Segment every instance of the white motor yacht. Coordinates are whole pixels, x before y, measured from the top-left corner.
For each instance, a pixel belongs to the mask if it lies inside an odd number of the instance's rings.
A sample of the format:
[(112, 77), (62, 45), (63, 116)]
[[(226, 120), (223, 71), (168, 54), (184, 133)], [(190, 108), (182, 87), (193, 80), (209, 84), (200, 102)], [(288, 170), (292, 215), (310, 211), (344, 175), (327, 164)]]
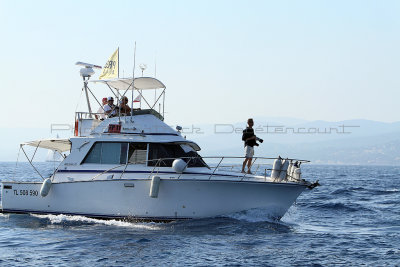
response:
[[(234, 161), (240, 162), (244, 159), (240, 157), (201, 157), (198, 152), (200, 148), (198, 144), (185, 138), (180, 131), (172, 128), (164, 122), (164, 103), (166, 87), (160, 80), (149, 77), (93, 81), (108, 86), (117, 98), (128, 92), (143, 96), (144, 90), (155, 90), (159, 93), (152, 104), (147, 100), (148, 109), (133, 110), (131, 114), (123, 114), (117, 111), (115, 116), (103, 119), (100, 114), (91, 112), (90, 101), (88, 100), (89, 112), (77, 112), (75, 118), (75, 135), (68, 139), (50, 139), (27, 142), (21, 145), (23, 152), (26, 145), (48, 149), (62, 153), (69, 152), (51, 176), (43, 177), (43, 182), (32, 181), (24, 182), (10, 180), (1, 182), (1, 208), (3, 213), (62, 214), (114, 219), (163, 221), (221, 216), (256, 208), (263, 209), (270, 218), (280, 219), (303, 191), (316, 185), (302, 179), (300, 165), (309, 161), (304, 160), (254, 157), (252, 165), (255, 174), (242, 174), (239, 170), (226, 165)], [(88, 97), (88, 92), (92, 93), (88, 86), (89, 75), (82, 75), (84, 79), (84, 88)]]

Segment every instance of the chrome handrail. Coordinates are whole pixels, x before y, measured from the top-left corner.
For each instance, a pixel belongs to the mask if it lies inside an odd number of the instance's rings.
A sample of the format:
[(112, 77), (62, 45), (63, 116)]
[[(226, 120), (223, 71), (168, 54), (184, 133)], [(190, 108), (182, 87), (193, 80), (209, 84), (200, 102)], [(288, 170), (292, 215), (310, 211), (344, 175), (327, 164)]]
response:
[(210, 175), (209, 180), (211, 179), (211, 178), (214, 174), (218, 168), (218, 167), (221, 163), (223, 161), (224, 157), (222, 157), (216, 168), (214, 170), (212, 174)]
[[(150, 160), (146, 160), (139, 162), (147, 165), (148, 167), (148, 163), (156, 161), (156, 163), (148, 177), (151, 177), (157, 168), (156, 174), (158, 175), (161, 167), (161, 162), (167, 160), (184, 159), (188, 159), (187, 166), (192, 159), (202, 159), (205, 163), (204, 159), (220, 159), (216, 167), (208, 167), (207, 163), (206, 165), (209, 169), (214, 168), (213, 172), (208, 176), (210, 181), (213, 175), (219, 175), (214, 173), (216, 173), (217, 169), (221, 167), (221, 164), (224, 159), (245, 159), (245, 157), (225, 156), (207, 156), (205, 157), (191, 157), (169, 158), (162, 158)], [(125, 166), (123, 172), (124, 174), (129, 164), (130, 165), (138, 164), (138, 162), (132, 163), (128, 162), (124, 164), (120, 164), (102, 172), (94, 176), (92, 179), (93, 180), (102, 175), (106, 173), (119, 167)], [(270, 160), (274, 160), (279, 158), (253, 157), (254, 161), (252, 162), (251, 167), (252, 167), (257, 159)], [(303, 163), (309, 163), (309, 160), (295, 159), (288, 158), (287, 160), (293, 161), (297, 161)], [(265, 168), (263, 173), (266, 181), (266, 170), (274, 170), (271, 168)], [(261, 165), (272, 165), (270, 164), (259, 164), (255, 173), (255, 175)], [(241, 182), (246, 177), (247, 173), (244, 174), (241, 179)], [(290, 174), (289, 177), (294, 178)], [(178, 177), (178, 178), (184, 173), (182, 173)], [(222, 166), (223, 168), (228, 166)], [(165, 168), (170, 168), (169, 166)]]
[[(78, 120), (85, 119), (93, 119), (93, 120), (96, 118), (90, 118), (90, 115), (104, 115), (104, 113), (102, 112), (98, 113), (100, 112), (75, 112), (75, 120), (78, 119)], [(82, 115), (87, 115), (85, 116)]]
[[(256, 157), (252, 163), (251, 162), (250, 169), (252, 167), (257, 159)], [(243, 180), (247, 174), (248, 174), (250, 173), (245, 173), (241, 180), (242, 182)], [(256, 172), (255, 171), (255, 173), (256, 173)]]

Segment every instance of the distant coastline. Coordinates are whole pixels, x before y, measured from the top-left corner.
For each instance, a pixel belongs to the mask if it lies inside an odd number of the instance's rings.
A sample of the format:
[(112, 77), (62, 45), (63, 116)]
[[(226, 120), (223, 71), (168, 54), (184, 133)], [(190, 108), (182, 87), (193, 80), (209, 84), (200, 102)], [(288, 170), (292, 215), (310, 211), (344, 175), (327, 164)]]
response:
[[(390, 123), (360, 119), (361, 120), (348, 120), (336, 122), (320, 121), (310, 121), (294, 118), (284, 117), (280, 118), (272, 117), (255, 117), (255, 127), (261, 129), (255, 133), (266, 141), (256, 148), (256, 156), (262, 156), (271, 157), (279, 155), (311, 160), (311, 164), (325, 165), (374, 166), (400, 166), (400, 122), (394, 122)], [(203, 124), (181, 125), (183, 129), (182, 135), (202, 145), (201, 156), (218, 156), (223, 155), (238, 156), (242, 155), (243, 145), (241, 139), (241, 128), (245, 127), (245, 122), (235, 122), (237, 123)], [(2, 144), (2, 151), (0, 151), (0, 162), (15, 162), (18, 154), (19, 144), (28, 141), (45, 138), (50, 138), (56, 134), (63, 138), (67, 138), (72, 135), (72, 131), (61, 127), (56, 131), (50, 128), (2, 128), (3, 138), (8, 141)], [(291, 131), (279, 134), (263, 131), (266, 125), (270, 127), (275, 126), (298, 129), (339, 129), (347, 129), (345, 133), (333, 132), (329, 134), (320, 133), (302, 134)], [(41, 162), (46, 160), (47, 151), (40, 151), (36, 158)], [(217, 126), (220, 132), (215, 132)], [(343, 124), (350, 127), (343, 128)], [(20, 160), (25, 160), (20, 155)]]

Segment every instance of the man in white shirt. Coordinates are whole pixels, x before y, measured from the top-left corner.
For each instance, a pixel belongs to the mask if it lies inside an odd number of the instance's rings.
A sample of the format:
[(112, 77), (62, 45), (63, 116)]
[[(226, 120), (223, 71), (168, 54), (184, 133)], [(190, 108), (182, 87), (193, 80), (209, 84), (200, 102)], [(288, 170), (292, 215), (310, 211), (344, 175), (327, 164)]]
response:
[(116, 115), (117, 113), (117, 108), (114, 104), (114, 100), (113, 97), (108, 97), (107, 100), (107, 104), (103, 107), (105, 115), (110, 118)]
[(102, 100), (102, 106), (100, 107), (99, 108), (96, 115), (96, 119), (104, 120), (106, 117), (104, 113), (104, 107), (107, 103), (107, 97), (104, 97)]

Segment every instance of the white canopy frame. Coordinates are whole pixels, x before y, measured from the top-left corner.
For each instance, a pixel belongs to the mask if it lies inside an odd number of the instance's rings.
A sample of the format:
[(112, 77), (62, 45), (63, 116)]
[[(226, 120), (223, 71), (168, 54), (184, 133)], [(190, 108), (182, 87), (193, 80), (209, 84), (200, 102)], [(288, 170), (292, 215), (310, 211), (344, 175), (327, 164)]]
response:
[[(71, 143), (69, 139), (46, 139), (42, 140), (39, 140), (27, 142), (20, 144), (20, 150), (22, 150), (26, 158), (35, 171), (38, 173), (43, 180), (45, 179), (41, 173), (39, 171), (33, 164), (33, 160), (35, 156), (38, 149), (39, 148), (49, 149), (52, 150), (56, 151), (64, 158), (65, 158), (62, 152), (70, 151), (71, 147)], [(27, 145), (35, 147), (34, 153), (33, 154), (31, 158), (29, 158), (26, 152), (23, 147), (25, 147), (23, 146)], [(54, 172), (52, 176), (53, 178), (58, 168), (53, 171)], [(19, 157), (19, 152), (18, 154), (18, 159)], [(17, 162), (18, 164), (18, 160), (17, 158)]]
[(48, 149), (56, 151), (60, 153), (62, 153), (70, 150), (71, 148), (71, 143), (69, 139), (44, 139), (42, 140), (38, 140), (26, 142), (21, 144), (21, 146), (29, 145), (30, 146)]
[(106, 84), (113, 88), (117, 90), (140, 90), (159, 89), (167, 88), (166, 87), (162, 82), (155, 78), (151, 77), (139, 77), (135, 78), (123, 78), (104, 80), (94, 80), (90, 82), (97, 83), (101, 83)]
[[(110, 90), (118, 100), (122, 99), (127, 94), (128, 90), (132, 90), (131, 108), (133, 111), (134, 91), (137, 91), (140, 96), (151, 110), (153, 110), (158, 102), (160, 106), (158, 111), (161, 115), (161, 96), (162, 98), (162, 117), (164, 117), (165, 111), (165, 94), (166, 86), (162, 82), (155, 78), (151, 77), (139, 77), (137, 78), (122, 78), (106, 80), (96, 80), (90, 81), (94, 83), (99, 83), (106, 84)], [(149, 103), (148, 99), (145, 98), (143, 94), (142, 90), (155, 90), (155, 97), (153, 105)], [(157, 96), (157, 90), (162, 88), (162, 92)], [(95, 97), (91, 90), (88, 88), (93, 97)], [(121, 96), (120, 91), (124, 90), (124, 92)], [(116, 106), (112, 111), (118, 107)], [(97, 99), (95, 100), (99, 103)], [(115, 94), (114, 89), (116, 92)]]

